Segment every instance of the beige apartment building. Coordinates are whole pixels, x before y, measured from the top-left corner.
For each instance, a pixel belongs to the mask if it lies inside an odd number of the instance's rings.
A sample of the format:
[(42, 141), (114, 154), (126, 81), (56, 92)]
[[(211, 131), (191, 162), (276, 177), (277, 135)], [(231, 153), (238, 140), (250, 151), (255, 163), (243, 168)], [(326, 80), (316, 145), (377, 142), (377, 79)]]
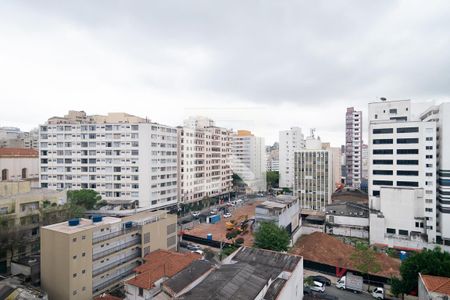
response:
[(41, 232), (41, 286), (48, 294), (50, 300), (80, 299), (81, 300), (88, 299), (110, 289), (122, 281), (126, 280), (134, 274), (133, 269), (137, 267), (145, 255), (157, 249), (166, 249), (176, 251), (177, 239), (177, 217), (164, 211), (147, 211), (123, 218), (95, 216), (91, 219), (73, 219), (65, 222), (42, 227)]

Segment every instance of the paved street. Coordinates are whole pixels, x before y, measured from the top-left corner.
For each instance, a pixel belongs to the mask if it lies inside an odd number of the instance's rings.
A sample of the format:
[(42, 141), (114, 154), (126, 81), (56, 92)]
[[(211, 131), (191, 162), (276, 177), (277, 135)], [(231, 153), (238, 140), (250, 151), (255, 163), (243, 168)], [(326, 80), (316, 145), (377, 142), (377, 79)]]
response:
[(370, 294), (364, 293), (357, 294), (349, 291), (337, 289), (336, 287), (332, 285), (333, 286), (327, 286), (325, 290), (325, 293), (332, 296), (338, 297), (338, 299), (347, 300), (372, 299), (373, 299)]

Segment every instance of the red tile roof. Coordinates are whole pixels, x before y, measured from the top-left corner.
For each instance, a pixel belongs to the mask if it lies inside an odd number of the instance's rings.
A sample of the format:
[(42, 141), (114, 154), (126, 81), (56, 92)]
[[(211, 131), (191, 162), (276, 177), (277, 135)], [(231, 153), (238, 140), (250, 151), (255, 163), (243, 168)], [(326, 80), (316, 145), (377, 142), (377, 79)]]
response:
[(201, 259), (201, 255), (194, 253), (181, 253), (159, 249), (149, 254), (144, 258), (146, 262), (142, 265), (135, 268), (136, 276), (125, 283), (142, 288), (149, 289), (153, 287), (155, 282), (164, 277), (171, 277), (190, 265), (195, 260)]
[(34, 149), (26, 148), (0, 148), (0, 157), (38, 157), (38, 151)]
[(450, 296), (450, 278), (446, 277), (437, 276), (425, 275), (421, 275), (423, 283), (428, 291), (429, 292), (433, 292), (442, 294)]

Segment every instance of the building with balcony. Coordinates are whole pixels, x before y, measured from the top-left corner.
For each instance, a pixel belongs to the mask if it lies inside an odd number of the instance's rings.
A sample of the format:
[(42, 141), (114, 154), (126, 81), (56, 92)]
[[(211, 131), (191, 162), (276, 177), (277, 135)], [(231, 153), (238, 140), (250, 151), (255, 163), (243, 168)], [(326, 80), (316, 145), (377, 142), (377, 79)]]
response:
[(177, 205), (177, 132), (175, 128), (151, 122), (147, 119), (134, 116), (124, 113), (110, 113), (105, 116), (96, 115), (90, 116), (81, 111), (70, 111), (67, 116), (50, 118), (45, 124), (40, 126), (40, 148), (39, 152), (40, 178), (41, 187), (55, 190), (74, 189), (92, 189), (101, 194), (103, 200), (107, 201), (111, 209), (122, 208), (126, 209), (135, 208), (157, 209)]
[(146, 255), (158, 249), (168, 249), (176, 251), (177, 245), (176, 215), (169, 214), (164, 211), (147, 211), (123, 218), (95, 216), (91, 219), (75, 219), (65, 222), (42, 227), (41, 232), (41, 286), (48, 292), (50, 299), (90, 299), (104, 292), (133, 275), (135, 269)]
[(362, 138), (362, 111), (357, 111), (352, 107), (347, 108), (346, 117), (346, 141), (345, 150), (346, 167), (347, 171), (346, 176), (346, 183), (347, 185), (355, 188), (359, 188), (360, 186), (362, 174), (362, 147), (363, 143)]
[(292, 127), (288, 130), (280, 131), (279, 134), (279, 175), (280, 173), (279, 187), (284, 187), (292, 189), (294, 185), (294, 175), (295, 173), (294, 168), (295, 152), (304, 148), (305, 146), (305, 139), (301, 128), (297, 127)]
[(267, 188), (266, 183), (266, 163), (264, 138), (255, 136), (250, 131), (244, 130), (238, 130), (232, 137), (232, 164), (231, 164), (233, 172), (239, 176), (247, 186), (247, 191), (251, 193), (262, 191), (266, 191)]
[(20, 259), (39, 252), (39, 246), (40, 226), (45, 225), (54, 220), (62, 220), (61, 217), (65, 218), (66, 208), (62, 206), (66, 201), (66, 192), (62, 192), (36, 188), (31, 188), (31, 181), (1, 181), (0, 187), (0, 272), (6, 272), (10, 267), (12, 260)]
[(180, 202), (185, 204), (197, 202), (202, 200), (206, 197), (228, 197), (232, 187), (231, 150), (231, 131), (225, 128), (217, 127), (212, 119), (201, 117), (191, 117), (185, 121), (183, 126), (177, 127), (178, 135), (178, 198)]

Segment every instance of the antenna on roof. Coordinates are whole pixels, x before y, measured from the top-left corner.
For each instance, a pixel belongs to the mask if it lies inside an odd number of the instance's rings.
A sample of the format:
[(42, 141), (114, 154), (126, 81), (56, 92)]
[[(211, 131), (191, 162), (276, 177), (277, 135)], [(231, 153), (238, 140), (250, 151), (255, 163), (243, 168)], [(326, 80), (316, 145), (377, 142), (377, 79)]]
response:
[(380, 100), (384, 102), (387, 100), (385, 97), (381, 97)]

